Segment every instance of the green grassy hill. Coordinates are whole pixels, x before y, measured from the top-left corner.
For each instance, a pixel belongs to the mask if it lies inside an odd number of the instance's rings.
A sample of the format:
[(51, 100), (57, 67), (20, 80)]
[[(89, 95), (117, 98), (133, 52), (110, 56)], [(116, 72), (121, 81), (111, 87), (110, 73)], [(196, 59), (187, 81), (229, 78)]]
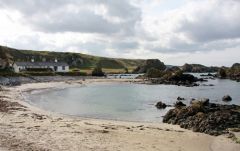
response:
[(42, 61), (44, 57), (47, 61), (54, 61), (55, 58), (57, 58), (59, 62), (66, 62), (69, 64), (71, 69), (75, 69), (76, 68), (84, 70), (82, 71), (90, 72), (97, 64), (101, 64), (102, 68), (107, 72), (124, 72), (126, 67), (130, 72), (134, 69), (144, 61), (140, 59), (130, 59), (112, 58), (108, 58), (104, 57), (94, 56), (78, 53), (62, 52), (44, 51), (22, 50), (1, 46), (0, 47), (0, 58), (6, 62), (11, 63), (15, 61), (30, 61), (32, 57), (33, 58), (37, 61)]

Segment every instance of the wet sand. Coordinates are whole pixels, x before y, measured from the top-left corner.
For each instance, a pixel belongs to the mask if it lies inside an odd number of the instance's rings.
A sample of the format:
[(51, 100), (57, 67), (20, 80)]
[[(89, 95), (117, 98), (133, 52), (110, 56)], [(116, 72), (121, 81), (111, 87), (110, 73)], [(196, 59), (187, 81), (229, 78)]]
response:
[(131, 80), (121, 79), (116, 80), (96, 79), (98, 80), (88, 79), (84, 81), (73, 81), (57, 82), (39, 83), (25, 84), (15, 87), (4, 87), (5, 91), (0, 91), (0, 99), (1, 103), (0, 114), (0, 150), (57, 150), (70, 150), (74, 151), (79, 150), (83, 151), (87, 150), (98, 151), (116, 150), (127, 151), (144, 151), (148, 150), (167, 151), (233, 151), (240, 151), (240, 144), (237, 144), (224, 135), (217, 137), (199, 133), (196, 133), (189, 130), (182, 129), (178, 126), (159, 123), (127, 122), (119, 121), (94, 119), (75, 117), (45, 111), (29, 104), (24, 100), (23, 92), (35, 90), (48, 89), (56, 89), (70, 87), (79, 87), (89, 83), (90, 82), (132, 82)]

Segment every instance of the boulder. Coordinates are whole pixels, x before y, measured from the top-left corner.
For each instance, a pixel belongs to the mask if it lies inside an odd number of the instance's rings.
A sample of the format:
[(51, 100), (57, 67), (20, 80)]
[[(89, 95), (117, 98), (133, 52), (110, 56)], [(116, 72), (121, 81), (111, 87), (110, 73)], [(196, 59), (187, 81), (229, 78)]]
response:
[(183, 107), (187, 105), (182, 102), (183, 101), (178, 101), (173, 105), (176, 107)]
[(154, 105), (159, 109), (164, 109), (168, 106), (166, 104), (160, 101), (156, 103), (158, 104)]
[(224, 97), (223, 95), (222, 101), (227, 102), (231, 101), (232, 99), (230, 95), (225, 95)]
[(200, 100), (204, 106), (209, 105), (209, 101), (211, 101), (207, 98), (204, 98)]
[(178, 124), (181, 128), (190, 129), (196, 132), (200, 132), (212, 135), (219, 135), (228, 133), (228, 129), (231, 128), (239, 128), (240, 122), (240, 106), (234, 105), (224, 105), (212, 103), (209, 102), (209, 99), (203, 99), (200, 101), (195, 101), (197, 100), (192, 101), (190, 106), (180, 107), (182, 108), (176, 107), (168, 111), (166, 115), (164, 116), (163, 121), (165, 123), (174, 124)]
[(178, 95), (177, 100), (185, 100), (185, 98), (183, 98), (179, 96)]

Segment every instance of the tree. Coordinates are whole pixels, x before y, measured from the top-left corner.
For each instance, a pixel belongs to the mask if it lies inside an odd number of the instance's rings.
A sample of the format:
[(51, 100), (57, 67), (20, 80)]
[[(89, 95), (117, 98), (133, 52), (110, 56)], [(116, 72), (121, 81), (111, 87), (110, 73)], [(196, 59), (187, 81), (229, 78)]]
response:
[(129, 73), (128, 68), (125, 67), (125, 69), (124, 67), (125, 73)]
[(100, 64), (97, 64), (97, 65), (92, 72), (92, 76), (104, 76), (105, 75), (103, 71), (102, 72), (102, 68)]

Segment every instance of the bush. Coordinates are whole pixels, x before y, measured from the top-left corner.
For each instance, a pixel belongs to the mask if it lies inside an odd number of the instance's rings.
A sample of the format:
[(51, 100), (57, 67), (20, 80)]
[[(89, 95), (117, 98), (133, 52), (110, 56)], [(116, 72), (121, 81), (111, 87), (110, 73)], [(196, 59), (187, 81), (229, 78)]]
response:
[(103, 71), (102, 70), (101, 66), (99, 65), (97, 65), (97, 68), (96, 66), (92, 72), (92, 76), (104, 76), (105, 75)]
[(125, 67), (125, 69), (124, 67), (125, 73), (129, 73), (128, 68)]

